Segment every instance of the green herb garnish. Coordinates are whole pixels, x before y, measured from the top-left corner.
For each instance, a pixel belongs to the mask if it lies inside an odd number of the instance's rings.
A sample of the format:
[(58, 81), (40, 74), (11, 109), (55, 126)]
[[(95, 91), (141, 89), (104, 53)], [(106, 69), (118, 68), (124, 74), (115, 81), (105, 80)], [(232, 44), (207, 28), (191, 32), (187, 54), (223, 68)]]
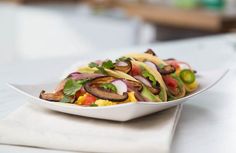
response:
[(142, 73), (142, 76), (146, 78), (152, 82), (152, 86), (154, 86), (155, 87), (157, 82), (156, 81), (155, 77), (147, 71), (145, 69)]
[(103, 69), (104, 68), (111, 69), (115, 67), (112, 61), (110, 60), (106, 61), (105, 60), (102, 64)]
[(165, 65), (163, 64), (159, 64), (158, 67), (162, 69), (162, 67), (163, 69)]
[(116, 60), (117, 62), (120, 61), (130, 61), (132, 59), (128, 57), (122, 57)]
[(94, 62), (90, 62), (92, 63), (89, 63), (89, 67), (92, 68), (99, 66), (98, 65), (98, 64)]
[(94, 103), (93, 103), (89, 106), (93, 107), (97, 107), (98, 105)]
[[(97, 71), (96, 69), (95, 73), (106, 74), (107, 74), (107, 73), (104, 68), (105, 67), (105, 68), (108, 67), (109, 67), (110, 63), (109, 65), (110, 62), (106, 64), (104, 64), (104, 62), (103, 62), (102, 66), (100, 66), (96, 63), (95, 62), (91, 62), (91, 64), (90, 62), (88, 66), (91, 68), (97, 68)], [(105, 65), (104, 67), (103, 64)]]
[(60, 101), (60, 102), (65, 103), (73, 103), (74, 99), (68, 96), (64, 96)]
[(76, 92), (81, 89), (81, 87), (90, 79), (85, 79), (76, 81), (76, 80), (69, 79), (65, 84), (63, 91), (64, 94), (68, 96), (72, 96), (75, 95)]
[(110, 83), (107, 83), (103, 84), (100, 86), (106, 90), (110, 90), (114, 92), (117, 92), (117, 90), (116, 86)]
[(107, 74), (106, 70), (102, 67), (95, 67), (99, 70), (95, 71), (95, 73), (105, 74), (106, 75)]

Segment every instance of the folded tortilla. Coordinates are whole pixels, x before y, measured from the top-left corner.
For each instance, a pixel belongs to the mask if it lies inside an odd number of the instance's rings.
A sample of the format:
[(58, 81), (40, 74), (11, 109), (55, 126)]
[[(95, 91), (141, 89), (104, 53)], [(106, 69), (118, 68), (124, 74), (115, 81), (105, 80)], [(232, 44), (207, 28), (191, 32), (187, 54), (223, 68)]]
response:
[[(133, 59), (137, 61), (143, 62), (148, 61), (152, 62), (158, 66), (161, 65), (169, 65), (166, 62), (156, 56), (150, 55), (152, 54), (142, 53), (138, 53), (134, 54), (129, 54), (124, 56), (127, 57), (128, 57)], [(170, 91), (166, 86), (164, 82), (165, 89), (167, 90), (167, 92), (169, 99), (173, 100), (174, 99), (178, 99), (184, 97), (186, 93), (186, 91), (185, 87), (183, 83), (176, 74), (176, 75), (174, 78), (171, 74), (170, 76), (178, 82), (178, 86), (180, 93), (177, 95), (173, 95)], [(156, 70), (158, 69), (154, 70), (153, 70), (147, 66), (147, 67), (152, 70), (148, 70), (150, 71), (148, 72), (152, 72), (157, 74), (153, 76), (156, 76), (160, 77), (162, 78), (161, 74)], [(157, 75), (158, 74), (160, 75)], [(160, 81), (160, 78), (159, 79)]]
[(141, 62), (145, 62), (147, 60), (152, 62), (157, 65), (166, 65), (168, 64), (161, 59), (156, 56), (150, 55), (152, 54), (142, 53), (132, 53), (134, 54), (129, 54), (125, 55), (125, 57), (129, 57)]
[[(154, 76), (156, 80), (160, 83), (161, 89), (161, 91), (159, 95), (152, 95), (155, 96), (155, 100), (156, 102), (167, 101), (167, 97), (166, 88), (165, 84), (161, 76), (158, 71), (154, 71), (144, 64), (144, 63), (136, 61), (131, 61), (131, 63), (142, 67)], [(108, 75), (111, 76), (119, 78), (123, 78), (125, 79), (140, 82), (134, 78), (130, 75), (120, 71), (115, 70), (105, 69)], [(93, 73), (98, 69), (96, 68), (91, 68), (87, 66), (83, 66), (85, 67), (81, 67), (76, 71), (83, 73)]]
[(161, 91), (159, 95), (155, 95), (159, 98), (160, 98), (161, 101), (167, 101), (167, 94), (166, 92), (167, 88), (163, 80), (161, 75), (158, 71), (154, 71), (145, 64), (145, 63), (137, 61), (132, 60), (131, 63), (137, 65), (141, 66), (143, 68), (155, 77), (156, 81), (160, 83), (161, 89)]

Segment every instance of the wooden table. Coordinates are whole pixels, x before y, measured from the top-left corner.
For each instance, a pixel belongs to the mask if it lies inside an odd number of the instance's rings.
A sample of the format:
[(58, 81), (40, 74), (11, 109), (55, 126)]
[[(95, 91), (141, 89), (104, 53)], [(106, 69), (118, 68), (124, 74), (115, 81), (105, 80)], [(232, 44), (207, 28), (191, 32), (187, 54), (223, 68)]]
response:
[(97, 5), (101, 5), (103, 4), (108, 7), (117, 7), (122, 9), (130, 16), (136, 16), (146, 21), (148, 21), (157, 25), (170, 27), (187, 29), (203, 31), (211, 32), (215, 33), (232, 31), (232, 29), (236, 29), (236, 9), (230, 11), (226, 10), (218, 11), (200, 9), (196, 9), (186, 10), (173, 7), (164, 5), (155, 5), (144, 3), (126, 2), (118, 0), (101, 0), (103, 1), (95, 0), (11, 0), (22, 4), (31, 3), (35, 3), (42, 2), (40, 3), (51, 2), (86, 2), (90, 4)]
[(132, 16), (136, 16), (140, 17), (144, 20), (149, 21), (158, 25), (168, 26), (173, 27), (190, 29), (206, 31), (213, 32), (222, 32), (229, 31), (234, 27), (235, 29), (236, 25), (236, 11), (234, 12), (218, 11), (209, 11), (201, 9), (191, 10), (185, 10), (163, 5), (162, 6), (158, 5), (143, 4), (137, 3), (117, 3), (117, 5), (126, 11), (128, 15)]
[[(51, 2), (85, 2), (93, 5), (98, 7), (103, 6), (103, 8), (117, 7), (123, 9), (128, 16), (138, 17), (145, 21), (152, 23), (158, 26), (160, 30), (161, 35), (159, 40), (168, 40), (169, 38), (173, 39), (181, 38), (185, 38), (197, 36), (204, 36), (202, 35), (221, 33), (235, 31), (236, 29), (236, 9), (230, 11), (228, 10), (216, 11), (210, 10), (212, 11), (201, 9), (196, 9), (186, 10), (164, 5), (155, 5), (144, 3), (136, 3), (126, 2), (118, 0), (101, 0), (103, 1), (95, 0), (67, 0), (69, 1), (61, 0), (12, 0), (21, 3)], [(172, 34), (166, 36), (167, 33)], [(167, 37), (167, 39), (164, 38)]]

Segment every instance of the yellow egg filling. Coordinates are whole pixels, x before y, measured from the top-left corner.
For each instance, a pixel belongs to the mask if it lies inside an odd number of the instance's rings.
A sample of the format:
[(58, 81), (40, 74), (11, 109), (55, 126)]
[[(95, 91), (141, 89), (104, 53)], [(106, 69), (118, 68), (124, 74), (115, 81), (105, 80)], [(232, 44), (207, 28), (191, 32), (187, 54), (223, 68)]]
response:
[[(113, 102), (108, 100), (98, 99), (95, 101), (95, 104), (98, 106), (108, 106), (115, 105), (123, 103), (133, 102), (137, 102), (137, 99), (135, 97), (134, 92), (129, 92), (128, 95), (128, 99), (122, 102)], [(80, 105), (82, 105), (82, 103), (86, 97), (86, 94), (88, 93), (84, 94), (84, 95), (79, 97), (76, 101), (75, 104)]]

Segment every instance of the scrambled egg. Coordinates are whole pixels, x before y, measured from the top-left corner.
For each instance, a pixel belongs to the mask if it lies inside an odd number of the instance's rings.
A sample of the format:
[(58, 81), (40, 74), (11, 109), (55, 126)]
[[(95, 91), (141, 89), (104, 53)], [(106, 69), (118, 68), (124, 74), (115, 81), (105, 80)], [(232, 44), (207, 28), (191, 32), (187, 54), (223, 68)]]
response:
[[(128, 99), (122, 102), (114, 102), (107, 100), (99, 99), (95, 101), (95, 104), (99, 106), (107, 106), (119, 104), (124, 103), (133, 102), (137, 102), (137, 99), (135, 97), (134, 92), (129, 92), (128, 95)], [(85, 98), (87, 93), (85, 94), (84, 95), (79, 97), (75, 103), (75, 104), (80, 105), (82, 105), (82, 101), (83, 102)]]
[(95, 104), (99, 106), (105, 106), (116, 105), (116, 102), (114, 102), (107, 100), (99, 99), (95, 101)]
[(107, 106), (119, 104), (124, 103), (133, 102), (137, 102), (137, 99), (135, 97), (134, 92), (129, 92), (128, 95), (128, 99), (122, 102), (111, 102), (113, 101), (99, 99), (95, 101), (95, 105), (96, 104), (99, 106)]
[(123, 102), (137, 102), (137, 99), (135, 97), (134, 92), (129, 92), (128, 95), (128, 99), (125, 101)]

